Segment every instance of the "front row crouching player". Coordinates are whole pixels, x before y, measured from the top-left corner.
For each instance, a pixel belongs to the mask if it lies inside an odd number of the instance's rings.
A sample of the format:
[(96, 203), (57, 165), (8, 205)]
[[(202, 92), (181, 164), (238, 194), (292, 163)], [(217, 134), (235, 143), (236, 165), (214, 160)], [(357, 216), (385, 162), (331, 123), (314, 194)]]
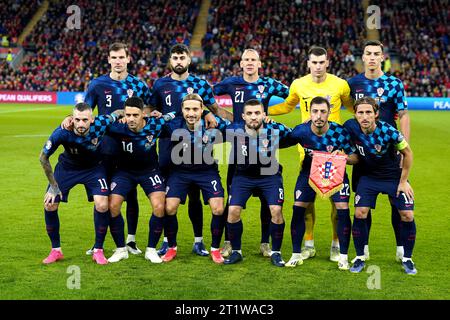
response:
[[(312, 161), (312, 151), (323, 151), (332, 153), (336, 153), (342, 150), (348, 155), (347, 164), (353, 164), (357, 162), (358, 158), (351, 144), (350, 137), (344, 128), (339, 124), (335, 122), (328, 122), (328, 118), (330, 114), (331, 106), (328, 100), (322, 97), (314, 97), (310, 103), (310, 121), (296, 126), (288, 136), (288, 145), (294, 145), (298, 143), (305, 149), (305, 157), (294, 191), (295, 199), (291, 224), (291, 232), (293, 251), (292, 258), (286, 263), (286, 267), (294, 267), (303, 263), (301, 252), (301, 246), (303, 237), (305, 233), (305, 213), (308, 207), (312, 205), (315, 201), (316, 193), (308, 183)], [(342, 190), (331, 196), (331, 200), (337, 208), (337, 233), (340, 246), (339, 245), (340, 255), (338, 261), (338, 268), (342, 270), (349, 270), (348, 255), (348, 249), (350, 241), (351, 219), (350, 221), (349, 203), (350, 191), (348, 178), (346, 172), (343, 180), (344, 186)]]
[[(108, 127), (124, 112), (120, 109), (109, 115), (102, 115), (94, 118), (91, 107), (85, 103), (78, 103), (73, 110), (73, 129), (65, 130), (59, 127), (51, 134), (40, 155), (40, 161), (49, 182), (44, 201), (46, 229), (52, 244), (52, 249), (48, 257), (42, 261), (45, 265), (63, 259), (63, 254), (61, 250), (59, 229), (60, 225), (58, 214), (59, 201), (67, 202), (70, 190), (77, 184), (83, 184), (86, 189), (89, 201), (94, 201), (94, 220), (96, 235), (92, 259), (98, 264), (107, 264), (108, 262), (104, 256), (103, 246), (109, 223), (108, 197), (109, 191), (106, 179), (106, 173), (101, 163), (101, 158), (98, 148)], [(57, 149), (62, 144), (65, 150), (60, 156), (53, 172), (49, 158)]]
[[(124, 229), (124, 221), (120, 211), (123, 202), (130, 191), (136, 189), (138, 184), (142, 187), (150, 202), (153, 212), (149, 220), (149, 229), (148, 244), (145, 254), (145, 259), (155, 263), (162, 263), (161, 259), (158, 255), (155, 248), (160, 238), (163, 228), (164, 207), (165, 199), (165, 185), (159, 169), (155, 143), (165, 124), (174, 117), (174, 113), (165, 115), (159, 118), (153, 117), (148, 118), (144, 117), (144, 104), (142, 99), (138, 97), (130, 97), (125, 102), (125, 114), (126, 124), (116, 123), (109, 128), (109, 134), (121, 147), (117, 169), (113, 174), (111, 181), (111, 194), (109, 204), (111, 215), (110, 230), (117, 247), (114, 254), (107, 261), (116, 262), (128, 258), (128, 251), (125, 244)], [(153, 114), (161, 115), (156, 110)]]
[(211, 247), (211, 257), (214, 262), (220, 264), (224, 261), (219, 248), (223, 230), (222, 216), (224, 209), (224, 190), (222, 186), (217, 164), (213, 157), (213, 143), (223, 143), (223, 134), (230, 121), (215, 117), (218, 125), (215, 129), (206, 130), (205, 122), (202, 118), (203, 106), (203, 101), (199, 94), (194, 93), (186, 95), (183, 99), (181, 106), (182, 116), (178, 116), (166, 127), (168, 131), (163, 134), (171, 137), (171, 161), (170, 174), (167, 181), (165, 230), (168, 240), (169, 249), (162, 257), (163, 262), (169, 262), (177, 256), (177, 245), (176, 238), (178, 230), (178, 224), (176, 214), (180, 203), (184, 204), (189, 191), (195, 187), (201, 190), (205, 204), (209, 203), (212, 212), (211, 229), (212, 242)]
[(231, 142), (233, 155), (231, 159), (235, 160), (236, 167), (231, 185), (229, 199), (229, 209), (227, 223), (229, 237), (232, 247), (232, 253), (224, 262), (224, 264), (234, 264), (242, 260), (241, 242), (243, 230), (243, 225), (241, 219), (241, 212), (247, 201), (254, 192), (261, 194), (268, 203), (271, 215), (270, 231), (272, 242), (271, 261), (275, 266), (284, 267), (285, 263), (282, 259), (281, 248), (285, 224), (282, 212), (282, 207), (284, 200), (284, 193), (282, 177), (282, 168), (276, 159), (275, 154), (281, 140), (285, 138), (290, 131), (286, 126), (273, 122), (268, 124), (263, 121), (266, 115), (262, 103), (255, 99), (250, 99), (244, 105), (242, 116), (244, 123), (236, 122), (229, 126), (231, 130), (227, 130), (227, 141)]
[[(408, 182), (408, 178), (413, 159), (412, 151), (402, 134), (388, 123), (377, 120), (379, 115), (379, 108), (374, 99), (370, 97), (363, 97), (356, 101), (354, 107), (356, 119), (350, 119), (344, 125), (351, 137), (359, 153), (359, 157), (362, 170), (355, 197), (355, 215), (353, 223), (352, 233), (357, 256), (350, 271), (356, 273), (361, 272), (365, 266), (364, 246), (367, 242), (368, 233), (367, 226), (367, 216), (370, 208), (375, 209), (376, 200), (379, 193), (388, 194), (390, 202), (398, 209), (401, 217), (401, 231), (400, 236), (404, 251), (402, 262), (403, 269), (407, 274), (414, 275), (417, 271), (411, 258), (416, 238), (416, 226), (414, 220), (414, 197), (413, 190)], [(400, 156), (397, 151), (403, 155), (403, 165), (400, 169)]]

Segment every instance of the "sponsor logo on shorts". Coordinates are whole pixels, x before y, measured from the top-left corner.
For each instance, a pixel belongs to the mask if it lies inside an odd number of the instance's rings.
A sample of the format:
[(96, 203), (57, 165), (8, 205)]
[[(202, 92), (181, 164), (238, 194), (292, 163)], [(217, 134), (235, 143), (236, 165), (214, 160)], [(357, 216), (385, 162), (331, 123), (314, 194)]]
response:
[(360, 195), (356, 195), (355, 198), (355, 204), (358, 204), (359, 200), (360, 202), (361, 196)]
[(45, 148), (48, 150), (50, 150), (52, 146), (52, 143), (49, 139), (46, 143)]
[(298, 199), (299, 199), (302, 193), (300, 190), (296, 190), (295, 194), (295, 198)]
[(110, 186), (111, 191), (114, 190), (117, 185), (117, 183), (116, 182), (112, 182)]

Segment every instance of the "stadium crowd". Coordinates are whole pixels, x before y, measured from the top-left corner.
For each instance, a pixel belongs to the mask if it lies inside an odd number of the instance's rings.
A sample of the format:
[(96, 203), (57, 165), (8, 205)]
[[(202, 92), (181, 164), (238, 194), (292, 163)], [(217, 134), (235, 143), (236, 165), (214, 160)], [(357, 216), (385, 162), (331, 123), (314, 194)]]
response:
[(414, 6), (406, 2), (395, 2), (383, 0), (377, 2), (383, 11), (382, 26), (380, 34), (382, 41), (387, 49), (397, 53), (402, 67), (396, 74), (404, 83), (409, 96), (423, 96), (450, 97), (450, 75), (448, 67), (450, 60), (450, 27), (447, 23), (450, 19), (449, 1), (417, 0)]
[[(145, 80), (151, 87), (155, 80), (167, 72), (167, 53), (170, 46), (177, 42), (189, 45), (201, 1), (172, 1), (154, 0), (143, 2), (107, 2), (80, 0), (77, 4), (82, 10), (81, 30), (66, 29), (67, 9), (71, 1), (52, 2), (48, 11), (25, 41), (24, 46), (28, 53), (20, 67), (15, 71), (3, 62), (0, 72), (0, 90), (84, 91), (88, 82), (99, 75), (107, 72), (109, 67), (104, 54), (107, 44), (113, 41), (126, 41), (130, 44), (132, 60), (130, 71)], [(239, 62), (243, 48), (252, 47), (260, 52), (263, 63), (263, 74), (275, 78), (288, 85), (296, 78), (307, 73), (305, 58), (310, 45), (319, 45), (327, 48), (330, 60), (329, 72), (346, 79), (357, 74), (353, 63), (361, 54), (360, 47), (365, 37), (363, 10), (359, 1), (346, 0), (328, 0), (328, 7), (318, 2), (255, 0), (212, 0), (208, 18), (207, 31), (202, 41), (206, 61), (205, 65), (191, 66), (192, 70), (213, 83), (240, 72)], [(408, 96), (450, 96), (450, 75), (447, 67), (450, 57), (449, 18), (448, 1), (438, 2), (430, 0), (418, 1), (413, 7), (406, 2), (391, 2), (381, 0), (377, 3), (382, 11), (382, 27), (380, 35), (388, 56), (400, 58), (400, 71), (393, 67), (390, 72), (403, 80)], [(0, 2), (1, 13), (6, 12), (0, 19), (0, 34), (7, 33), (13, 43), (39, 6), (40, 1), (25, 2), (21, 0), (9, 0)]]
[(169, 1), (155, 0), (143, 2), (106, 2), (81, 0), (76, 3), (82, 10), (81, 30), (69, 30), (66, 26), (67, 15), (66, 10), (73, 3), (69, 1), (62, 1), (52, 4), (47, 12), (24, 43), (24, 46), (30, 53), (19, 69), (13, 72), (7, 69), (1, 72), (0, 89), (62, 91), (84, 91), (90, 80), (109, 71), (106, 55), (108, 44), (117, 40), (127, 40), (131, 49), (132, 65), (131, 72), (138, 75), (152, 85), (153, 81), (164, 74), (169, 47), (177, 42), (189, 43), (197, 15), (200, 1), (192, 1), (188, 4), (181, 0)]
[(36, 0), (27, 1), (23, 0), (5, 0), (0, 2), (0, 37), (1, 41), (0, 45), (6, 47), (15, 45), (18, 37), (27, 24), (33, 16), (40, 4), (40, 1)]
[(325, 6), (318, 2), (303, 3), (299, 1), (294, 2), (265, 0), (261, 1), (243, 0), (213, 0), (211, 6), (207, 32), (203, 40), (203, 49), (205, 53), (206, 60), (211, 63), (211, 69), (208, 76), (210, 81), (214, 83), (232, 75), (238, 74), (240, 69), (239, 62), (243, 48), (252, 47), (260, 51), (265, 75), (273, 77), (287, 84), (291, 84), (294, 79), (307, 73), (306, 58), (308, 49), (313, 45), (319, 45), (327, 48), (330, 58), (330, 72), (344, 78), (348, 78), (356, 74), (354, 67), (355, 56), (354, 52), (358, 50), (365, 37), (362, 6), (350, 0), (336, 1), (329, 1), (329, 5)]

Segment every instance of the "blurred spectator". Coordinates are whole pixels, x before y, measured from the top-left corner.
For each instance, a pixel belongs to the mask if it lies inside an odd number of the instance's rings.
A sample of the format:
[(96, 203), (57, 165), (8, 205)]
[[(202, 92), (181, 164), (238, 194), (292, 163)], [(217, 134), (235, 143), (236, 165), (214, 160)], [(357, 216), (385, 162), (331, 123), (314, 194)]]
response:
[(177, 42), (189, 43), (196, 19), (201, 0), (192, 1), (174, 0), (169, 2), (164, 0), (134, 1), (99, 1), (79, 0), (75, 3), (81, 8), (82, 19), (80, 30), (70, 30), (65, 28), (68, 15), (65, 10), (74, 1), (65, 0), (51, 3), (50, 8), (23, 44), (28, 53), (20, 68), (11, 76), (0, 78), (0, 90), (20, 88), (27, 90), (58, 91), (84, 91), (90, 79), (109, 72), (110, 68), (107, 62), (108, 45), (118, 40), (129, 44), (131, 59), (129, 66), (129, 72), (138, 76), (152, 84), (155, 79), (164, 75), (170, 46)]
[(328, 0), (326, 4), (320, 1), (309, 1), (304, 3), (300, 1), (248, 0), (213, 0), (210, 11), (212, 16), (209, 20), (207, 32), (202, 42), (206, 60), (211, 63), (211, 68), (204, 73), (211, 82), (219, 81), (226, 77), (240, 73), (239, 61), (243, 49), (250, 47), (260, 51), (263, 67), (263, 74), (273, 77), (287, 84), (291, 83), (294, 79), (307, 73), (306, 54), (311, 45), (319, 45), (327, 48), (330, 56), (330, 72), (344, 78), (355, 76), (353, 52), (359, 48), (365, 37), (363, 20), (364, 16), (360, 1), (346, 0)]
[(1, 46), (7, 47), (13, 44), (17, 41), (17, 37), (21, 34), (28, 22), (29, 22), (40, 5), (40, 1), (34, 0), (2, 0), (0, 3), (0, 36), (2, 36)]
[(379, 0), (376, 4), (380, 6), (383, 15), (382, 26), (380, 34), (382, 42), (391, 53), (397, 53), (400, 63), (400, 70), (393, 70), (407, 85), (406, 91), (408, 96), (442, 96), (449, 97), (450, 93), (448, 83), (450, 75), (448, 66), (450, 61), (450, 50), (449, 39), (450, 27), (448, 23), (450, 19), (450, 5), (448, 0), (441, 1), (421, 0), (412, 2), (400, 1)]

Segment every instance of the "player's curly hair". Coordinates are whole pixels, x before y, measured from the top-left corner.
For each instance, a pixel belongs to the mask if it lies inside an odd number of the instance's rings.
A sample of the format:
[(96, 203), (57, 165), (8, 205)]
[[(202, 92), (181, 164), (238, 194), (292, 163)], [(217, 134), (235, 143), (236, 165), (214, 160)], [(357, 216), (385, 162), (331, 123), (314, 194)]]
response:
[(170, 50), (170, 56), (175, 53), (177, 54), (181, 54), (186, 53), (189, 57), (191, 54), (190, 49), (185, 45), (180, 43), (176, 43), (178, 44), (173, 45)]

